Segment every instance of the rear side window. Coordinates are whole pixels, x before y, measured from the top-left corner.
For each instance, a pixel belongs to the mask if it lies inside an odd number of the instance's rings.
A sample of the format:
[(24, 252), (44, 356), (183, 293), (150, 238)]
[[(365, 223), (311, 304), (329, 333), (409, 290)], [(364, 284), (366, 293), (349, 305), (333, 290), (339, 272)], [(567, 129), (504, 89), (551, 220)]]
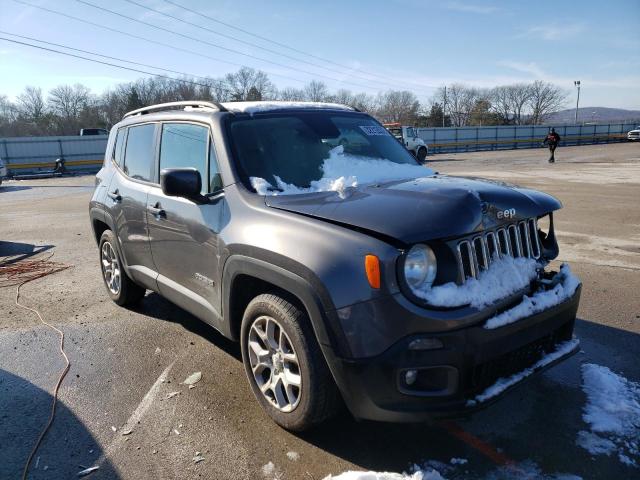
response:
[(115, 142), (115, 144), (112, 155), (112, 159), (117, 165), (122, 166), (122, 156), (124, 144), (124, 139), (126, 130), (122, 128), (117, 131)]
[(154, 156), (154, 142), (155, 124), (147, 124), (138, 126), (129, 127), (126, 145), (123, 171), (132, 178), (140, 180), (151, 181), (151, 175)]
[(207, 163), (208, 149), (209, 130), (206, 126), (182, 123), (165, 123), (162, 127), (162, 133), (160, 151), (160, 170), (167, 168), (185, 168), (189, 167), (197, 169), (200, 173), (202, 181), (202, 194), (207, 193), (208, 187)]

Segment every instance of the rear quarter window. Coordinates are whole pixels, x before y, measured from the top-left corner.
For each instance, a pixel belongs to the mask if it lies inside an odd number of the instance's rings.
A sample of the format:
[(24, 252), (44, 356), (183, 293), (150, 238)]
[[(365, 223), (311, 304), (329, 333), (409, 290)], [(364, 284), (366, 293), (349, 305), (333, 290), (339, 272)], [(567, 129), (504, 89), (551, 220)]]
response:
[(154, 147), (155, 133), (155, 124), (143, 124), (145, 125), (133, 126), (128, 128), (127, 140), (126, 144), (123, 170), (125, 174), (134, 179), (147, 181), (151, 181), (152, 177), (152, 167), (154, 163), (154, 157), (155, 151)]
[(126, 130), (125, 128), (121, 128), (117, 130), (116, 137), (112, 151), (112, 161), (116, 163), (117, 165), (122, 166), (123, 155), (124, 145)]

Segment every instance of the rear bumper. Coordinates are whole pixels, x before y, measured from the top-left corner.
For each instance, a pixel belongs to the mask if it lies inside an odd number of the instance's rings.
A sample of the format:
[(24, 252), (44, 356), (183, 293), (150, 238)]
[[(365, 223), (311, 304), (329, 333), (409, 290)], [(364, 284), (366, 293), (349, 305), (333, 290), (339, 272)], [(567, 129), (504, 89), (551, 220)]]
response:
[[(392, 422), (413, 422), (440, 417), (457, 416), (484, 407), (523, 380), (517, 377), (498, 395), (482, 401), (472, 401), (500, 378), (507, 378), (526, 369), (529, 374), (544, 370), (573, 354), (577, 349), (577, 343), (569, 349), (565, 348), (554, 355), (559, 345), (571, 340), (581, 291), (579, 286), (573, 296), (565, 301), (540, 313), (496, 329), (485, 329), (482, 324), (443, 333), (416, 334), (402, 339), (378, 356), (354, 360), (336, 358), (330, 359), (331, 368), (348, 407), (356, 418)], [(442, 341), (443, 348), (419, 351), (409, 349), (409, 344), (414, 340), (425, 337)], [(417, 371), (418, 384), (430, 388), (415, 390), (416, 383), (408, 387), (405, 374), (409, 370)], [(551, 355), (549, 363), (543, 362), (536, 368), (530, 368), (546, 355)]]

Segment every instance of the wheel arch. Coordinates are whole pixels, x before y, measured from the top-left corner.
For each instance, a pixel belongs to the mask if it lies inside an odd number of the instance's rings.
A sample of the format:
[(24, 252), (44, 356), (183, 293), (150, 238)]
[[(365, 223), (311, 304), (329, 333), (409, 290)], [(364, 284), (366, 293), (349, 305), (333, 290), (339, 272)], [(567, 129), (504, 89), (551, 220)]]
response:
[(320, 298), (317, 284), (315, 288), (306, 278), (286, 268), (264, 260), (237, 254), (229, 257), (223, 266), (222, 287), (223, 334), (234, 340), (238, 340), (243, 313), (250, 300), (263, 293), (276, 292), (306, 311), (316, 338), (323, 351), (327, 347), (345, 354), (344, 349), (348, 347), (336, 320), (332, 321), (333, 308)]

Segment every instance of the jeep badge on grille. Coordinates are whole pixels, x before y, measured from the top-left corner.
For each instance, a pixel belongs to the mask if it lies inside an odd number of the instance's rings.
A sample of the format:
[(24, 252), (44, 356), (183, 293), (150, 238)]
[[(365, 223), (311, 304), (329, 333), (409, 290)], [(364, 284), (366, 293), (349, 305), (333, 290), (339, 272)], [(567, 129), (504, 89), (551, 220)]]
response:
[(497, 211), (497, 218), (500, 219), (506, 219), (515, 218), (516, 213), (516, 209), (515, 208), (511, 208), (509, 209), (501, 210)]

